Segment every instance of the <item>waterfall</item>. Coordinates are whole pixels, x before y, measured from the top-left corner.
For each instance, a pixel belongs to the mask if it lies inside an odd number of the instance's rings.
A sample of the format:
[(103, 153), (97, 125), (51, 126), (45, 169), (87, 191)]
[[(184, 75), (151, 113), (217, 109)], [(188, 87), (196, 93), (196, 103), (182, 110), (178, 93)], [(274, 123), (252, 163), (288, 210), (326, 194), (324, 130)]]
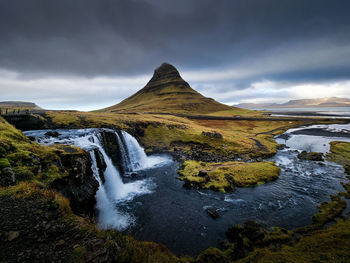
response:
[(90, 154), (92, 162), (92, 167), (95, 177), (100, 185), (95, 197), (96, 199), (96, 208), (98, 212), (98, 224), (100, 228), (116, 228), (121, 230), (127, 228), (130, 224), (132, 222), (132, 218), (126, 214), (122, 214), (118, 211), (116, 207), (110, 200), (107, 195), (106, 190), (99, 175), (98, 166), (97, 167), (96, 157), (93, 151), (90, 151)]
[[(127, 202), (140, 195), (151, 193), (155, 186), (151, 179), (136, 180), (129, 183), (124, 183), (119, 171), (115, 166), (103, 147), (102, 138), (100, 129), (81, 129), (77, 130), (59, 130), (59, 137), (53, 137), (47, 136), (45, 130), (25, 132), (27, 135), (35, 137), (42, 144), (52, 144), (57, 143), (74, 145), (83, 149), (90, 153), (92, 164), (92, 170), (95, 177), (99, 184), (98, 190), (96, 193), (96, 208), (98, 212), (98, 224), (100, 228), (115, 228), (122, 230), (133, 224), (134, 218), (128, 213), (124, 211), (119, 211), (120, 205)], [(117, 140), (122, 160), (123, 169), (127, 172), (139, 171), (153, 166), (162, 165), (171, 160), (167, 157), (155, 156), (147, 156), (144, 150), (138, 143), (136, 139), (126, 132), (121, 131), (119, 136), (116, 131)], [(97, 154), (103, 157), (106, 166), (103, 172), (104, 182), (100, 176), (101, 172), (98, 166), (96, 154), (96, 149), (98, 150)], [(114, 132), (111, 130), (104, 129), (105, 132)]]
[[(100, 177), (98, 180), (100, 184), (98, 192), (96, 194), (97, 209), (99, 213), (98, 218), (100, 228), (116, 228), (120, 230), (124, 229), (132, 223), (133, 219), (130, 215), (124, 214), (117, 210), (117, 204), (121, 202), (126, 202), (141, 194), (151, 193), (150, 187), (152, 186), (148, 180), (139, 180), (129, 183), (124, 184), (118, 170), (113, 164), (111, 158), (106, 153), (103, 147), (102, 147), (100, 134), (93, 136), (96, 146), (102, 155), (106, 164), (106, 169), (104, 172), (105, 182), (103, 185)], [(94, 175), (99, 178), (99, 173), (96, 161), (95, 151), (90, 151), (90, 155), (92, 156)]]
[(129, 172), (133, 172), (146, 169), (157, 166), (163, 165), (170, 160), (161, 156), (147, 156), (144, 150), (133, 136), (128, 133), (124, 131), (121, 131), (121, 137), (116, 133), (118, 140), (119, 145), (122, 152), (123, 163), (126, 163), (125, 171)]
[(147, 168), (148, 158), (144, 150), (139, 144), (135, 138), (128, 133), (124, 131), (121, 131), (121, 135), (122, 137), (121, 139), (117, 133), (116, 132), (117, 136), (124, 161), (126, 164), (126, 171), (130, 172), (140, 170), (146, 168)]

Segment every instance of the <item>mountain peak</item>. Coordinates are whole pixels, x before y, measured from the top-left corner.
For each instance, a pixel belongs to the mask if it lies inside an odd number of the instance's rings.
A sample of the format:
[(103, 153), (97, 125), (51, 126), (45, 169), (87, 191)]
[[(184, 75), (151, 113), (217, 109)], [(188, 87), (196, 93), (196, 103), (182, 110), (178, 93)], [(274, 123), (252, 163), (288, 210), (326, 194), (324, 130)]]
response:
[(164, 79), (173, 78), (181, 78), (181, 77), (177, 69), (172, 65), (164, 62), (159, 67), (155, 69), (153, 76), (150, 81), (151, 82), (152, 82)]
[(205, 97), (190, 87), (190, 86), (186, 81), (182, 79), (178, 71), (174, 66), (167, 63), (163, 63), (157, 68), (156, 68), (152, 77), (145, 87), (140, 90), (136, 93), (117, 104), (105, 109), (107, 111), (122, 113), (143, 113), (147, 112), (168, 113), (205, 114), (211, 112), (223, 111), (232, 109), (232, 107), (222, 104), (210, 98)]

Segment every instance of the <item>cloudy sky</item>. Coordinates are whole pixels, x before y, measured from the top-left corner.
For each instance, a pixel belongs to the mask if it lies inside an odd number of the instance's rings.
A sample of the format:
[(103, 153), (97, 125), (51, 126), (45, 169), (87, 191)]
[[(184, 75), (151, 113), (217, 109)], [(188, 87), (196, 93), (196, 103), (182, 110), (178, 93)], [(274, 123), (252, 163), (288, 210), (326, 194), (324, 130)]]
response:
[(9, 100), (33, 101), (45, 108), (91, 110), (112, 105), (131, 95), (144, 86), (151, 77), (154, 69), (165, 61), (177, 67), (183, 77), (196, 90), (223, 103), (232, 104), (242, 102), (284, 102), (290, 99), (337, 96), (350, 97), (350, 0), (199, 0), (51, 0), (0, 0), (0, 101)]

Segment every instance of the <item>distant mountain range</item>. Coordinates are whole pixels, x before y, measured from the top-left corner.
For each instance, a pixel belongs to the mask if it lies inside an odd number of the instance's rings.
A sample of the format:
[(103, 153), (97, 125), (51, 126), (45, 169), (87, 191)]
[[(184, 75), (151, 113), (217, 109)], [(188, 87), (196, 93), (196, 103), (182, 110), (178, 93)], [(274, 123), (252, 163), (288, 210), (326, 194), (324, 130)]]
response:
[(327, 98), (307, 99), (294, 100), (291, 100), (287, 102), (282, 104), (274, 103), (264, 103), (260, 104), (252, 103), (243, 103), (233, 106), (248, 109), (253, 109), (276, 108), (302, 108), (325, 107), (350, 107), (350, 99), (344, 98), (332, 97)]
[(0, 107), (3, 108), (20, 108), (36, 110), (42, 110), (42, 108), (37, 105), (36, 104), (31, 102), (15, 101), (2, 101), (4, 102), (0, 102)]

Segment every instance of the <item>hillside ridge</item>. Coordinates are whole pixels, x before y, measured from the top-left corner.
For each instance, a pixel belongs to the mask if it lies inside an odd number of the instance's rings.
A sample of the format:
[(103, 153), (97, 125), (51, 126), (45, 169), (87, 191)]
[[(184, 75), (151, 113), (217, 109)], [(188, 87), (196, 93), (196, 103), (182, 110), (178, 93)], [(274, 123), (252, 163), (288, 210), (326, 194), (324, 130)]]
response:
[(152, 77), (145, 87), (121, 102), (108, 108), (102, 109), (104, 111), (119, 113), (175, 113), (198, 114), (206, 114), (214, 112), (233, 110), (235, 108), (218, 102), (211, 98), (208, 98), (191, 88), (189, 84), (182, 78), (178, 70), (173, 65), (166, 63), (162, 63), (159, 67), (155, 69)]
[(241, 103), (233, 106), (247, 109), (268, 108), (299, 108), (306, 107), (304, 108), (321, 107), (349, 107), (350, 105), (350, 99), (346, 98), (334, 97), (329, 97), (325, 98), (305, 99), (291, 100), (287, 101), (289, 102), (279, 104), (277, 103)]

